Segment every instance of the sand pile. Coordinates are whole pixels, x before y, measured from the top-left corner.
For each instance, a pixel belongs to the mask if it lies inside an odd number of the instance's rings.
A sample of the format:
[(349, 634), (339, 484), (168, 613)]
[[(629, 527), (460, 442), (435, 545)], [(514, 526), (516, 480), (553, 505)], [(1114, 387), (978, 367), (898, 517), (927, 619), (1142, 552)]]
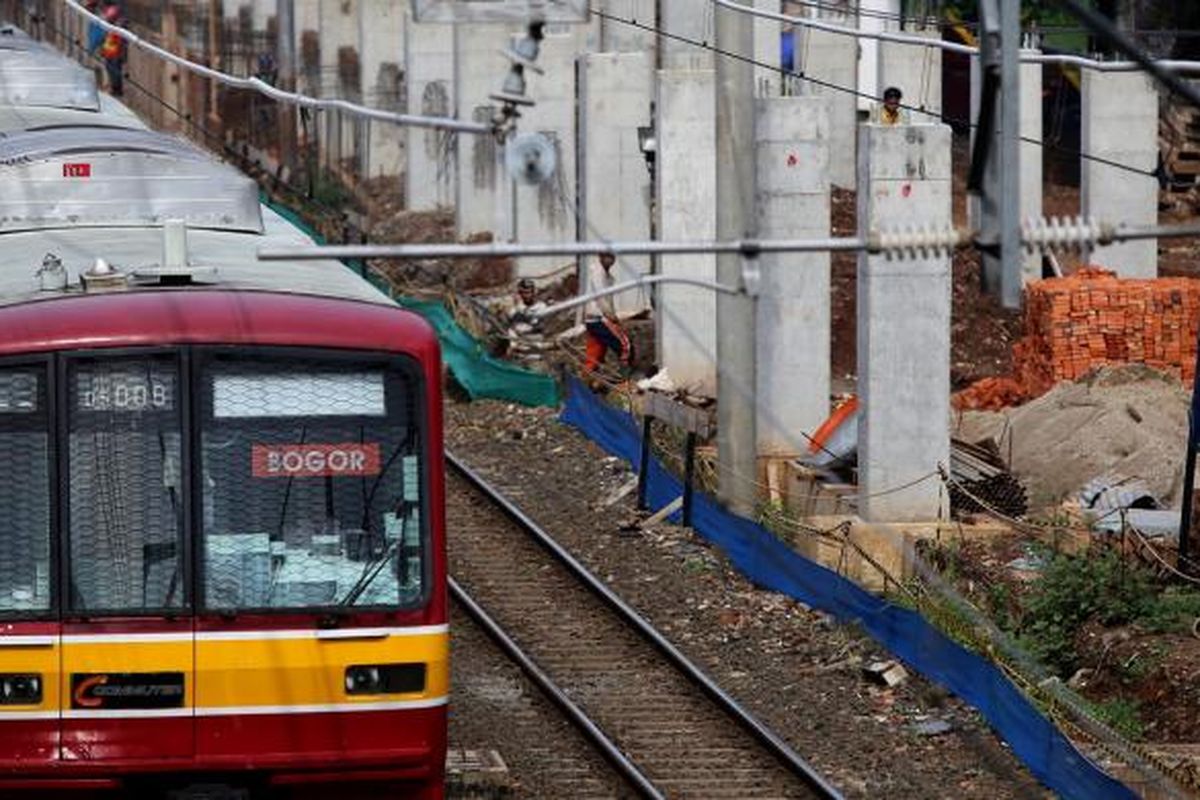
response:
[(1189, 394), (1180, 386), (1179, 379), (1140, 365), (1102, 368), (1076, 383), (1064, 383), (1025, 405), (998, 412), (968, 411), (956, 415), (952, 429), (953, 435), (970, 442), (993, 438), (1015, 474), (1027, 485), (1032, 508), (1054, 504), (1074, 495), (1095, 477), (1141, 478), (1164, 503), (1178, 504), (1188, 427)]

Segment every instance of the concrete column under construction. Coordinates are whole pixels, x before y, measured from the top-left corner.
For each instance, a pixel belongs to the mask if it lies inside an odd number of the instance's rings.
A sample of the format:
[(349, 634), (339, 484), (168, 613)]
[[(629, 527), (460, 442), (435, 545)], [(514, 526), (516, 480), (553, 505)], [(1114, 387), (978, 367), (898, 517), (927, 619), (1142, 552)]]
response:
[[(830, 304), (830, 254), (826, 252), (761, 254), (761, 289), (757, 304), (757, 438), (760, 457), (799, 456), (801, 444), (827, 418), (829, 410), (831, 313)], [(757, 213), (760, 236), (765, 239), (825, 238), (830, 235), (830, 187), (828, 166), (830, 146), (829, 99), (822, 97), (781, 97), (758, 99), (756, 107)]]
[[(921, 257), (860, 254), (857, 282), (857, 351), (858, 395), (862, 404), (858, 440), (858, 514), (872, 522), (911, 522), (937, 519), (942, 492), (935, 472), (939, 464), (949, 464), (949, 440), (951, 264), (948, 254)], [(943, 125), (881, 126), (870, 124), (860, 127), (858, 216), (861, 235), (879, 226), (948, 226), (951, 222), (951, 130)]]
[[(321, 96), (341, 98), (357, 102), (361, 102), (361, 61), (359, 51), (358, 0), (346, 0), (346, 2), (320, 2), (318, 37)], [(326, 167), (337, 174), (348, 160), (355, 160), (359, 154), (357, 137), (361, 119), (335, 112), (325, 112), (313, 117), (321, 128), (322, 149)]]
[(653, 60), (656, 45), (657, 5), (656, 0), (592, 0), (592, 6), (601, 10), (605, 16), (600, 17), (600, 50), (604, 52), (647, 52)]
[[(361, 74), (361, 97), (366, 105), (395, 112), (404, 111), (404, 75), (407, 11), (403, 4), (385, 3), (376, 5), (359, 5), (359, 31)], [(399, 125), (378, 121), (364, 121), (362, 141), (364, 148), (360, 162), (361, 173), (367, 178), (388, 177), (399, 178), (404, 171), (406, 130)]]
[[(782, 94), (783, 77), (780, 71), (782, 53), (781, 48), (782, 23), (780, 21), (756, 16), (753, 20), (754, 58), (756, 65), (754, 71), (755, 97), (774, 97)], [(781, 0), (754, 0), (753, 6), (758, 10), (780, 14), (782, 7)]]
[[(863, 110), (869, 110), (873, 102), (872, 98), (879, 98), (885, 86), (879, 83), (881, 51), (884, 43), (874, 38), (863, 38), (855, 41), (859, 50), (857, 87), (864, 93), (857, 100), (858, 107)], [(886, 29), (895, 27), (894, 20), (900, 16), (902, 11), (902, 0), (860, 0), (857, 4), (859, 11), (857, 26), (860, 30), (871, 32), (881, 32)]]
[(691, 42), (713, 44), (715, 39), (714, 14), (716, 7), (713, 3), (694, 0), (659, 0), (660, 30), (671, 35), (660, 35), (658, 43), (660, 66), (665, 69), (704, 69), (713, 67), (713, 51)]
[[(1114, 224), (1153, 225), (1157, 223), (1159, 185), (1153, 174), (1158, 160), (1158, 94), (1150, 77), (1142, 72), (1112, 72), (1082, 69), (1081, 150), (1081, 208), (1083, 216)], [(1127, 277), (1152, 278), (1157, 276), (1157, 240), (1151, 239), (1098, 247), (1090, 254), (1091, 261)], [(1100, 163), (1095, 157), (1120, 164)]]
[[(912, 124), (927, 124), (940, 122), (942, 107), (942, 53), (941, 48), (888, 41), (878, 42), (876, 96), (881, 96), (886, 87), (893, 86), (901, 88), (904, 105), (918, 110), (910, 110)], [(925, 38), (935, 42), (940, 40), (941, 30), (935, 24), (928, 28), (897, 30), (893, 26), (890, 30), (904, 35)]]
[[(1020, 131), (1022, 139), (1020, 146), (1020, 170), (1021, 220), (1040, 219), (1043, 214), (1043, 147), (1039, 144), (1043, 138), (1043, 66), (1039, 63), (1023, 63), (1020, 67)], [(1040, 279), (1042, 275), (1042, 256), (1039, 252), (1025, 253), (1022, 265), (1022, 283)]]
[[(829, 166), (832, 185), (847, 189), (855, 189), (857, 175), (856, 151), (858, 118), (856, 92), (858, 85), (858, 41), (851, 36), (799, 26), (796, 31), (794, 72), (805, 74), (807, 79), (801, 79), (799, 89), (802, 94), (828, 98), (830, 113), (830, 139), (840, 145), (831, 149)], [(816, 18), (824, 22), (853, 27), (857, 21), (853, 15), (827, 9)]]
[[(500, 90), (510, 63), (501, 55), (514, 29), (503, 25), (458, 24), (454, 26), (454, 54), (455, 72), (453, 93), (459, 118), (479, 122), (491, 122), (497, 105), (488, 95)], [(456, 233), (460, 239), (494, 231), (497, 224), (497, 201), (498, 183), (506, 188), (510, 185), (497, 174), (497, 145), (495, 137), (484, 135), (460, 134), (455, 137), (457, 146), (457, 171), (455, 182)]]
[[(658, 71), (655, 127), (658, 141), (656, 171), (657, 231), (661, 240), (713, 240), (716, 236), (715, 73), (711, 70), (667, 70)], [(676, 384), (709, 396), (716, 396), (716, 299), (711, 289), (669, 284), (659, 288), (656, 323), (660, 361)], [(708, 254), (662, 256), (659, 265), (661, 274), (715, 281), (716, 256)]]
[[(453, 116), (455, 112), (454, 47), (454, 26), (449, 24), (425, 23), (418, 24), (410, 21), (406, 29), (405, 78), (409, 111), (427, 116)], [(454, 205), (457, 156), (457, 135), (451, 131), (408, 127), (406, 149), (406, 207), (411, 210), (430, 210)]]
[[(645, 52), (588, 54), (582, 61), (580, 71), (580, 110), (579, 131), (581, 198), (579, 239), (584, 240), (647, 240), (651, 238), (650, 173), (639, 145), (638, 128), (650, 125), (654, 77), (650, 54)], [(634, 280), (650, 272), (651, 259), (643, 254), (619, 257), (613, 274), (617, 281)], [(641, 311), (650, 307), (648, 290), (618, 294), (614, 301), (619, 312)]]

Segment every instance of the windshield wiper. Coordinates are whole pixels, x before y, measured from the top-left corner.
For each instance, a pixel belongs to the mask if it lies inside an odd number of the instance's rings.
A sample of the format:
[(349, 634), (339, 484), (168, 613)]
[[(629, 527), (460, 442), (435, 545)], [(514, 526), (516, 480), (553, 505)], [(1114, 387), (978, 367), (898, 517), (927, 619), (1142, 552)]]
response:
[(400, 503), (396, 510), (396, 514), (400, 517), (401, 527), (398, 537), (387, 545), (381, 554), (374, 559), (366, 563), (359, 579), (346, 595), (337, 605), (342, 608), (353, 605), (372, 583), (407, 539), (409, 523), (413, 512), (419, 504), (415, 501), (404, 499)]

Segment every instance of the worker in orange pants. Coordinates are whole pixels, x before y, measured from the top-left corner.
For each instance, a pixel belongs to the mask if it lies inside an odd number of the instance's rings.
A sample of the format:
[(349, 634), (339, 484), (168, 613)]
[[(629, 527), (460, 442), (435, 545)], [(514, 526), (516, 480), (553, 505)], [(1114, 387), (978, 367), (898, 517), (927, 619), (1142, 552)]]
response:
[[(617, 353), (622, 368), (627, 371), (632, 365), (633, 347), (628, 335), (618, 321), (612, 294), (590, 300), (585, 309), (586, 348), (585, 375), (589, 377), (604, 360), (610, 349)], [(596, 291), (611, 287), (615, 283), (611, 271), (616, 259), (610, 252), (599, 255), (598, 264), (593, 264), (589, 270), (587, 291)]]

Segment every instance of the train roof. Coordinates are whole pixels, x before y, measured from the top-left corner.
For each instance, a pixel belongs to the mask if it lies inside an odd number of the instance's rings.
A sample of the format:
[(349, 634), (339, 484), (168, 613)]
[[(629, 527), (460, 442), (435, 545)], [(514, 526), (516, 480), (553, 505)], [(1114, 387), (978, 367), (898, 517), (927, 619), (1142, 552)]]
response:
[[(131, 278), (129, 291), (160, 289), (165, 285), (188, 285), (213, 289), (274, 292), (391, 304), (390, 298), (337, 261), (259, 262), (255, 254), (261, 246), (308, 246), (313, 243), (291, 223), (266, 207), (262, 209), (263, 233), (193, 229), (187, 229), (187, 268), (164, 266), (164, 227), (92, 228), (68, 228), (5, 233), (0, 236), (0, 307), (82, 293), (80, 276), (101, 259)], [(39, 270), (48, 254), (60, 260), (67, 272), (67, 289), (63, 291), (42, 291)]]
[(46, 46), (23, 37), (0, 35), (0, 105), (48, 107), (96, 111), (101, 109), (98, 89), (92, 72)]
[(102, 93), (99, 97), (99, 110), (45, 106), (11, 105), (0, 105), (0, 135), (9, 135), (20, 132), (56, 128), (83, 127), (147, 129), (146, 124), (129, 109), (114, 98)]
[(184, 139), (147, 130), (86, 127), (66, 127), (14, 133), (0, 139), (0, 232), (79, 226), (154, 226), (178, 218), (192, 227), (263, 233), (258, 184)]

